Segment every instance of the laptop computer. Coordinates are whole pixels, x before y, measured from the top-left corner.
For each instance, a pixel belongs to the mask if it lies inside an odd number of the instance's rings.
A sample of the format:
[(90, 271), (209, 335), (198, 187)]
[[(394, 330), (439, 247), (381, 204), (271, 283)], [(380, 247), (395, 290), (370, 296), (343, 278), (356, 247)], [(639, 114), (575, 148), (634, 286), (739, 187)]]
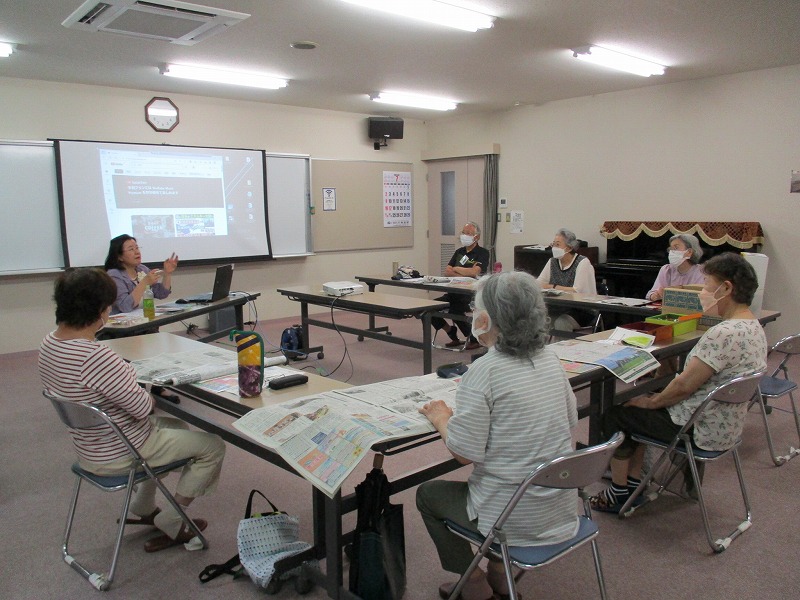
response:
[(228, 297), (230, 291), (234, 266), (233, 264), (217, 266), (213, 288), (213, 292), (182, 298), (182, 303), (208, 303), (217, 301)]

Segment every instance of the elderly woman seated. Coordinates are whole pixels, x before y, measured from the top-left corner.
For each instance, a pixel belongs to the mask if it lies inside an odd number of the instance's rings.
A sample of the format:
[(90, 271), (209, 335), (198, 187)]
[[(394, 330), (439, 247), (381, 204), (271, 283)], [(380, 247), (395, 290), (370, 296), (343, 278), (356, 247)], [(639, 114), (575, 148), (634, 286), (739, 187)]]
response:
[(645, 296), (646, 300), (656, 301), (663, 300), (664, 288), (677, 286), (704, 283), (704, 274), (703, 267), (699, 265), (703, 252), (696, 237), (688, 234), (679, 234), (671, 237), (669, 241), (668, 263), (661, 268), (651, 290)]
[[(604, 416), (604, 430), (609, 436), (618, 431), (641, 434), (666, 442), (671, 441), (705, 398), (714, 388), (738, 376), (766, 368), (767, 341), (762, 327), (749, 308), (758, 285), (757, 277), (751, 265), (740, 254), (724, 253), (705, 262), (705, 285), (699, 296), (705, 314), (721, 316), (723, 320), (706, 331), (687, 357), (684, 370), (660, 393), (637, 397), (625, 404), (614, 407)], [(617, 513), (639, 483), (645, 447), (632, 441), (628, 435), (611, 460), (612, 486), (590, 499), (594, 510)], [(693, 442), (698, 448), (715, 451), (728, 449), (741, 434), (748, 404), (729, 405), (720, 403), (707, 408), (693, 427)]]
[[(474, 465), (468, 482), (432, 481), (422, 484), (417, 491), (417, 506), (437, 549), (443, 569), (460, 575), (466, 571), (474, 556), (469, 543), (449, 532), (441, 519), (448, 518), (463, 526), (487, 534), (521, 481), (541, 461), (572, 448), (571, 429), (577, 422), (576, 400), (558, 358), (545, 344), (549, 336), (547, 312), (538, 284), (531, 275), (519, 271), (486, 276), (477, 282), (472, 325), (473, 334), (489, 351), (473, 363), (457, 389), (455, 412), (438, 399), (420, 409), (437, 429), (450, 452), (461, 463)], [(530, 488), (505, 526), (509, 545), (536, 545), (554, 543), (570, 539), (578, 526), (575, 490), (549, 490)], [(489, 600), (496, 594), (505, 595), (509, 592), (501, 563), (489, 561), (487, 573), (479, 568), (474, 571), (461, 593), (462, 600)], [(456, 583), (445, 583), (439, 589), (440, 595), (446, 599)]]
[[(548, 261), (537, 279), (542, 289), (552, 289), (581, 294), (597, 294), (594, 268), (587, 258), (576, 253), (580, 243), (573, 232), (562, 228), (555, 235), (551, 245), (553, 257)], [(553, 321), (553, 328), (557, 330), (572, 331), (591, 322), (597, 316), (588, 311), (572, 310), (551, 310), (550, 314)]]
[[(135, 370), (108, 346), (94, 340), (96, 332), (103, 327), (117, 298), (117, 286), (108, 274), (98, 269), (73, 269), (60, 274), (55, 282), (56, 329), (44, 338), (39, 352), (39, 370), (42, 383), (48, 391), (71, 401), (94, 404), (106, 412), (151, 466), (161, 466), (185, 458), (194, 459), (182, 470), (174, 498), (183, 507), (189, 506), (196, 497), (210, 493), (216, 488), (225, 452), (225, 443), (215, 434), (188, 430), (187, 424), (176, 419), (153, 415), (154, 400), (146, 390), (138, 385)], [(125, 522), (157, 527), (162, 533), (144, 543), (145, 552), (154, 552), (188, 542), (194, 535), (171, 504), (162, 511), (155, 504), (156, 483), (148, 480), (139, 484), (130, 506), (131, 517)], [(69, 429), (81, 467), (98, 476), (127, 474), (133, 461), (129, 451), (108, 426), (91, 429)], [(193, 519), (202, 532), (208, 523), (203, 519)]]

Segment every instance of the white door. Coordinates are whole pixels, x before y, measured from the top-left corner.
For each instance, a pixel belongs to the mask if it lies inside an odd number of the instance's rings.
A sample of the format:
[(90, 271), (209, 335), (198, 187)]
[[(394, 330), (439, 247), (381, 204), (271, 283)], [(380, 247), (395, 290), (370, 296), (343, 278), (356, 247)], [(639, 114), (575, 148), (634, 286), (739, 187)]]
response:
[[(443, 273), (446, 266), (459, 244), (459, 236), (464, 224), (469, 221), (475, 222), (483, 230), (484, 200), (483, 186), (484, 176), (484, 157), (479, 157), (428, 162), (428, 197), (429, 201), (428, 260), (427, 274), (439, 275)], [(479, 245), (484, 246), (483, 239)]]

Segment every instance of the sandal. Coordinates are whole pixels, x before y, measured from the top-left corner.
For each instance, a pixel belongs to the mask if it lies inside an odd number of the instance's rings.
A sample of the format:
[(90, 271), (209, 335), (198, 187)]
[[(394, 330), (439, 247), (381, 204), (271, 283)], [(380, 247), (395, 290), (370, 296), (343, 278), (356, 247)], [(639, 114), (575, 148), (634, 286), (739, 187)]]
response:
[[(195, 533), (187, 527), (185, 523), (182, 523), (178, 534), (174, 539), (165, 534), (154, 537), (144, 543), (144, 551), (150, 553), (157, 552), (175, 546), (188, 543), (191, 539), (195, 537)], [(201, 532), (205, 530), (208, 524), (206, 520), (202, 519), (194, 519), (193, 522)]]
[[(607, 489), (589, 498), (590, 507), (593, 511), (618, 514), (629, 498), (630, 494), (627, 495), (622, 502), (612, 502)], [(639, 495), (632, 504), (631, 508), (639, 507), (645, 500), (645, 495)]]
[[(141, 525), (154, 526), (154, 520), (156, 516), (161, 512), (161, 508), (156, 508), (153, 512), (148, 515), (142, 516), (137, 516), (129, 517), (125, 519), (125, 525)], [(117, 519), (117, 524), (119, 521)]]

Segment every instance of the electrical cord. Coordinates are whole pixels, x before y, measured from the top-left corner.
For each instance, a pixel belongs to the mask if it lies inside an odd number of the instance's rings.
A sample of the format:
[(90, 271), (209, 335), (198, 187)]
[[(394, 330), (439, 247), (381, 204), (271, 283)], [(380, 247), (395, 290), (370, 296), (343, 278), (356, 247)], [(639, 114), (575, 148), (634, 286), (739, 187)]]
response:
[(330, 306), (332, 324), (344, 344), (344, 350), (343, 355), (339, 363), (327, 376), (331, 376), (338, 371), (344, 361), (345, 357), (347, 357), (351, 368), (351, 373), (343, 383), (347, 383), (354, 376), (354, 367), (351, 356), (350, 356), (347, 343), (341, 332), (335, 322), (334, 311), (335, 304), (339, 297), (335, 297)]

